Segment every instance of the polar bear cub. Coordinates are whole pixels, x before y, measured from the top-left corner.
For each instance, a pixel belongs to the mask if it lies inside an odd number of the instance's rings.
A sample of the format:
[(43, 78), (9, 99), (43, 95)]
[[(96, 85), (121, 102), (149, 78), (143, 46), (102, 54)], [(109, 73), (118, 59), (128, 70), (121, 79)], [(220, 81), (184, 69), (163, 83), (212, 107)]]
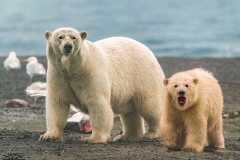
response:
[(169, 149), (176, 150), (184, 150), (189, 151), (198, 152), (202, 151), (205, 145), (216, 148), (224, 148), (224, 140), (222, 130), (222, 121), (223, 99), (222, 92), (217, 80), (213, 76), (211, 73), (200, 68), (191, 70), (185, 71), (174, 74), (171, 78), (164, 80), (165, 87), (166, 91), (165, 100), (165, 104), (163, 110), (161, 121), (161, 137), (164, 143)]
[[(69, 112), (69, 105), (73, 105), (85, 113), (89, 114), (92, 127), (92, 135), (87, 141), (93, 143), (106, 143), (110, 137), (110, 132), (113, 126), (114, 113), (119, 114), (123, 125), (123, 133), (114, 140), (134, 141), (141, 140), (141, 138), (149, 138), (151, 139), (160, 137), (160, 117), (163, 100), (163, 90), (164, 86), (162, 82), (165, 79), (164, 74), (155, 56), (147, 47), (140, 43), (129, 38), (119, 37), (114, 37), (101, 40), (94, 43), (86, 40), (87, 32), (80, 32), (72, 28), (59, 28), (53, 32), (47, 31), (44, 36), (47, 40), (47, 57), (48, 61), (47, 80), (46, 115), (47, 130), (45, 134), (40, 136), (40, 140), (58, 141), (62, 140), (62, 131), (65, 125)], [(144, 132), (143, 118), (148, 124), (149, 128), (147, 132)]]

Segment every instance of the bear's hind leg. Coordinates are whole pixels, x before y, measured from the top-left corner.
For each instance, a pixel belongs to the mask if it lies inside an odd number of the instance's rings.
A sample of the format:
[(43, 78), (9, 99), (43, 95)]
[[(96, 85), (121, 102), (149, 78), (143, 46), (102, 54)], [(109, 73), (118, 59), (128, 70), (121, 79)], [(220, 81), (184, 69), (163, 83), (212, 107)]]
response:
[(222, 131), (222, 121), (221, 116), (220, 118), (216, 124), (208, 131), (207, 136), (208, 143), (209, 147), (212, 147), (217, 149), (220, 148), (225, 148), (224, 141), (224, 139)]
[(148, 129), (146, 133), (144, 133), (143, 138), (146, 139), (159, 139), (160, 137), (160, 115), (161, 117), (160, 111), (160, 107), (162, 106), (155, 104), (157, 103), (142, 103), (140, 106), (140, 108), (138, 110), (139, 113), (147, 123), (149, 128)]
[(84, 139), (84, 141), (86, 141), (89, 143), (106, 143), (110, 138), (110, 133), (113, 126), (113, 121), (114, 115), (110, 105), (108, 105), (108, 103), (101, 102), (97, 103), (96, 101), (96, 103), (90, 106), (88, 106), (88, 109), (90, 118), (90, 122), (92, 126), (92, 134), (89, 139)]
[(136, 112), (132, 112), (132, 113), (121, 115), (120, 114), (121, 121), (123, 125), (123, 134), (121, 135), (116, 136), (114, 139), (114, 141), (140, 141), (142, 138), (144, 131), (144, 125), (142, 117), (137, 113)]

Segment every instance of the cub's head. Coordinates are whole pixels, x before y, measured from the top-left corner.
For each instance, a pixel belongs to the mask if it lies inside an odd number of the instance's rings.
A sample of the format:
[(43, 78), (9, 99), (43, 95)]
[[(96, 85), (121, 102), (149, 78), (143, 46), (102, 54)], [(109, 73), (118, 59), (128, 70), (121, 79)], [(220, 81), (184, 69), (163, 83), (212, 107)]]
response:
[(68, 56), (70, 55), (78, 52), (82, 46), (82, 44), (84, 40), (87, 36), (87, 33), (85, 32), (80, 32), (75, 29), (71, 28), (59, 28), (52, 32), (48, 31), (45, 32), (45, 37), (48, 42), (49, 47), (51, 47), (53, 52), (56, 54), (58, 54)]
[(164, 84), (166, 88), (167, 92), (167, 99), (171, 105), (172, 106), (173, 106), (179, 110), (185, 110), (193, 106), (194, 104), (197, 100), (198, 95), (197, 90), (198, 79), (197, 78), (193, 78), (187, 75), (181, 74), (173, 75), (172, 77), (168, 79), (164, 79)]

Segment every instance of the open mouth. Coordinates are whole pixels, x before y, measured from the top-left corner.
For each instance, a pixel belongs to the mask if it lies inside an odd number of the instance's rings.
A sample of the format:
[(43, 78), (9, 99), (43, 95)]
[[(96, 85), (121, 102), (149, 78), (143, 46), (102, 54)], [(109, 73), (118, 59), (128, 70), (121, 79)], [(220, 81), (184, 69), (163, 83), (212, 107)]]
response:
[(178, 102), (180, 105), (184, 105), (186, 102), (186, 98), (184, 97), (180, 97), (178, 98)]

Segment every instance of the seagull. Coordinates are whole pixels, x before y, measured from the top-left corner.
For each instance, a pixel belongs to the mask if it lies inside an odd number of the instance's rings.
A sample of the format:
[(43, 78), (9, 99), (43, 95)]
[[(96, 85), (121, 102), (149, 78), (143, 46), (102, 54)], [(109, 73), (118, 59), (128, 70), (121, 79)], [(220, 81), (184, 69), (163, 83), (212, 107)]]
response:
[(34, 104), (33, 104), (35, 107), (37, 99), (40, 97), (46, 97), (47, 91), (47, 83), (42, 82), (38, 81), (39, 82), (35, 82), (31, 84), (31, 85), (27, 87), (25, 91), (27, 95), (27, 96), (34, 97)]
[(7, 71), (15, 69), (20, 69), (21, 67), (20, 61), (17, 57), (15, 52), (11, 51), (9, 54), (9, 55), (5, 60), (3, 63), (4, 67)]
[(89, 117), (90, 116), (82, 112), (74, 106), (71, 104), (70, 103), (70, 108), (75, 112), (76, 112), (72, 117), (67, 120), (69, 122), (77, 122), (86, 121), (90, 121)]
[(26, 66), (27, 73), (30, 77), (31, 81), (33, 77), (39, 75), (46, 75), (46, 71), (43, 65), (44, 64), (38, 63), (38, 61), (36, 57), (29, 57), (26, 61), (28, 62)]

